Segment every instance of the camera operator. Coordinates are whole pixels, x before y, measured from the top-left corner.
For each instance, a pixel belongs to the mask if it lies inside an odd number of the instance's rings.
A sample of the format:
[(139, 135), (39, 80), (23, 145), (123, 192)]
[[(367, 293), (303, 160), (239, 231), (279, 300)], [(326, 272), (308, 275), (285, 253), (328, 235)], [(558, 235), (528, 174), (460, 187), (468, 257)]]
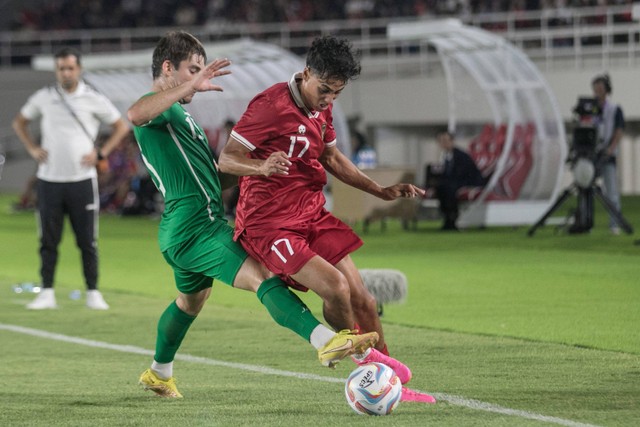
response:
[[(621, 211), (620, 196), (618, 188), (616, 158), (619, 151), (619, 146), (625, 126), (623, 113), (620, 106), (609, 99), (612, 89), (611, 80), (607, 73), (595, 77), (592, 81), (593, 94), (597, 101), (599, 108), (599, 113), (595, 121), (598, 137), (598, 159), (597, 166), (602, 177), (606, 196), (614, 205), (619, 213)], [(620, 234), (620, 229), (611, 215), (609, 226), (612, 234)]]

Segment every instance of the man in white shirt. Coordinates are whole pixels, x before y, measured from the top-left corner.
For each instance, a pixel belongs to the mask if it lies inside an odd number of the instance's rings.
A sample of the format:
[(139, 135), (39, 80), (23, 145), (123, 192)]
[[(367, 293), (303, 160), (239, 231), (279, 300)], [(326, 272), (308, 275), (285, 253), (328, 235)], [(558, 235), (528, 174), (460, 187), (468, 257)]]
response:
[[(82, 67), (80, 53), (73, 48), (64, 48), (54, 56), (57, 83), (39, 90), (31, 96), (13, 121), (13, 128), (31, 156), (38, 162), (37, 179), (37, 201), (41, 267), (40, 271), (43, 289), (36, 299), (26, 306), (30, 309), (49, 309), (57, 307), (53, 288), (55, 271), (64, 221), (64, 214), (68, 214), (82, 257), (83, 270), (87, 291), (87, 307), (106, 311), (109, 307), (97, 289), (98, 269), (97, 239), (99, 204), (96, 164), (110, 153), (129, 132), (129, 127), (113, 104), (104, 96), (81, 80)], [(94, 143), (102, 123), (112, 126), (112, 133), (102, 147), (96, 147)], [(29, 122), (40, 119), (41, 140), (39, 145), (29, 132)]]

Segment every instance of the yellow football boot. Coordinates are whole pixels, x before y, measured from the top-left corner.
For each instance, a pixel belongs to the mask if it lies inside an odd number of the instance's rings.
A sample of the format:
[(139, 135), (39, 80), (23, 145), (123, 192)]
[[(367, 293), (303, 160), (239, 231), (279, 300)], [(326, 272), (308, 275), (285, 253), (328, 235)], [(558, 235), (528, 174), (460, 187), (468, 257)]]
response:
[(356, 331), (351, 331), (346, 329), (339, 332), (324, 346), (318, 350), (318, 355), (321, 365), (334, 368), (337, 363), (346, 357), (355, 353), (362, 353), (368, 348), (374, 346), (377, 342), (379, 338), (377, 332), (373, 332), (362, 334), (357, 334)]
[(148, 369), (142, 373), (139, 380), (139, 384), (143, 386), (144, 390), (151, 390), (161, 397), (172, 398), (183, 398), (182, 394), (178, 391), (174, 377), (164, 380), (157, 376), (151, 369)]

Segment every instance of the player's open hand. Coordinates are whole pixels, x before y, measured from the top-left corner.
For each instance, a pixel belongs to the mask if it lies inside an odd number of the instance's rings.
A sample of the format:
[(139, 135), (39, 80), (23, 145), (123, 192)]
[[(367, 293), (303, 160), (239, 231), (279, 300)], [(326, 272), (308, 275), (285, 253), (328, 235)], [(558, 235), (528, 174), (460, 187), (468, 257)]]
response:
[(284, 175), (288, 175), (289, 167), (292, 163), (288, 160), (288, 156), (282, 151), (272, 153), (267, 159), (266, 158), (260, 167), (261, 175), (268, 177), (275, 174)]
[(197, 77), (193, 81), (193, 87), (197, 92), (212, 91), (223, 91), (221, 86), (213, 84), (212, 79), (232, 73), (224, 68), (229, 66), (231, 63), (228, 59), (224, 58), (222, 59), (216, 59), (206, 65), (204, 69), (202, 69)]
[(400, 198), (415, 198), (419, 196), (422, 197), (425, 195), (425, 191), (412, 184), (400, 183), (383, 189), (383, 193), (381, 198), (385, 200), (394, 200)]

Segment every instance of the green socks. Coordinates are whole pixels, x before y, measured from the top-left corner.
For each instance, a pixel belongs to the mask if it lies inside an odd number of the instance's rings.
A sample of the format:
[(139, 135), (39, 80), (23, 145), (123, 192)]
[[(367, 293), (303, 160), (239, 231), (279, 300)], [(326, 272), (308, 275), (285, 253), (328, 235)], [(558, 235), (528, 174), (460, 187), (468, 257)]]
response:
[(278, 324), (291, 330), (309, 342), (312, 331), (317, 327), (320, 323), (313, 315), (303, 301), (289, 289), (280, 278), (274, 277), (264, 281), (257, 290), (257, 295), (262, 304), (266, 307), (272, 317)]
[[(302, 300), (289, 289), (279, 277), (273, 277), (263, 282), (257, 291), (257, 295), (261, 302), (267, 309), (272, 317), (278, 324), (291, 330), (309, 342), (311, 334), (316, 327), (321, 324), (309, 310)], [(187, 314), (180, 310), (174, 300), (161, 315), (158, 323), (156, 347), (154, 360), (159, 363), (168, 363), (173, 361), (176, 353), (189, 328), (196, 317)]]
[(158, 323), (158, 330), (154, 360), (159, 363), (167, 363), (172, 362), (179, 347), (190, 326), (196, 317), (188, 315), (179, 308), (174, 300), (162, 314)]

